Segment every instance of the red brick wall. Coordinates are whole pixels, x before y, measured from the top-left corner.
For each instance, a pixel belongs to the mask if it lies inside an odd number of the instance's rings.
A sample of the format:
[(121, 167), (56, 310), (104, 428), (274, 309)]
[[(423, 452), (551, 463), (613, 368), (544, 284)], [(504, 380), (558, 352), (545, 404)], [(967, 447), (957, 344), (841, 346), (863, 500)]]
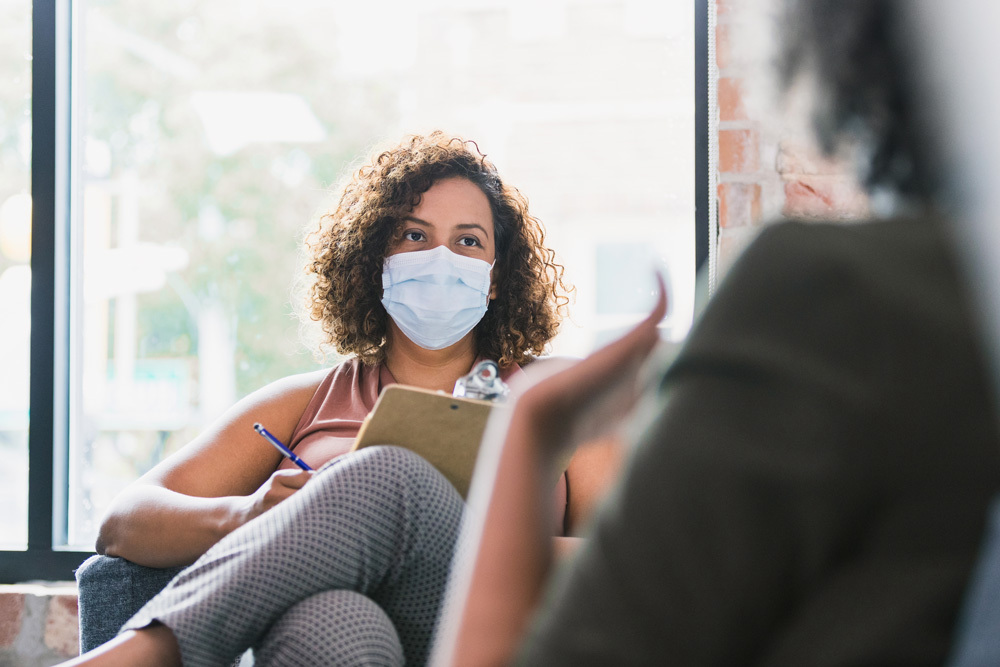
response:
[(77, 597), (74, 582), (52, 582), (45, 584), (21, 584), (0, 586), (0, 665), (52, 665), (77, 655), (79, 650)]
[(761, 84), (760, 68), (767, 67), (764, 54), (759, 53), (759, 36), (750, 34), (763, 28), (769, 18), (760, 14), (763, 3), (756, 0), (716, 0), (716, 42), (718, 137), (718, 167), (719, 269), (722, 273), (762, 226), (783, 218), (855, 220), (868, 215), (868, 201), (858, 186), (848, 165), (822, 158), (806, 138), (789, 130), (777, 114), (767, 114), (748, 102), (747, 97), (753, 86)]

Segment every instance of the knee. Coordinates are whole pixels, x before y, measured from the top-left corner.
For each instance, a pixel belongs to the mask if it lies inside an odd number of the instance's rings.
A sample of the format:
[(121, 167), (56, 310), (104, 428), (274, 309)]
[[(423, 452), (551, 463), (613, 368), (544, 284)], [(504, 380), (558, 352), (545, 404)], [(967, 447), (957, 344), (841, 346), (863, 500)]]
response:
[(379, 446), (367, 448), (342, 457), (323, 469), (300, 491), (276, 508), (276, 518), (284, 517), (290, 525), (300, 529), (302, 539), (310, 540), (318, 526), (342, 525), (346, 522), (369, 525), (376, 519), (382, 533), (399, 535), (408, 527), (419, 527), (429, 523), (457, 531), (464, 505), (461, 497), (449, 481), (421, 456), (400, 447)]
[(429, 476), (433, 476), (436, 472), (435, 468), (419, 455), (408, 449), (401, 447), (389, 445), (382, 445), (362, 448), (332, 461), (322, 468), (321, 472), (331, 469), (335, 470), (339, 468), (353, 470), (363, 470), (373, 472), (389, 471), (393, 473), (406, 472), (410, 476), (420, 479)]
[(402, 647), (396, 630), (386, 613), (374, 602), (362, 594), (346, 590), (333, 590), (316, 594), (292, 606), (274, 624), (255, 649), (255, 663), (270, 665), (402, 665), (404, 661)]
[(399, 494), (415, 495), (424, 498), (454, 493), (453, 487), (432, 464), (410, 450), (394, 446), (376, 446), (365, 448), (337, 459), (322, 468), (311, 484), (336, 492), (349, 489), (351, 494), (383, 499)]

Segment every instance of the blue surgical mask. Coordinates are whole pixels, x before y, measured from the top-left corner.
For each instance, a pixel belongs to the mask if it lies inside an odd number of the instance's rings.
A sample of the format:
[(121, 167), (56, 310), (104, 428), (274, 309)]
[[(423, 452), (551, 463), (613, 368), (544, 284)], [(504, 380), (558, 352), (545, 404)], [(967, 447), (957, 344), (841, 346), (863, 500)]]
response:
[(382, 304), (399, 329), (413, 342), (423, 348), (431, 350), (443, 349), (457, 342), (473, 329), (485, 314), (489, 299), (492, 265), (482, 260), (455, 254), (442, 245), (429, 250), (400, 253), (387, 257), (384, 263)]

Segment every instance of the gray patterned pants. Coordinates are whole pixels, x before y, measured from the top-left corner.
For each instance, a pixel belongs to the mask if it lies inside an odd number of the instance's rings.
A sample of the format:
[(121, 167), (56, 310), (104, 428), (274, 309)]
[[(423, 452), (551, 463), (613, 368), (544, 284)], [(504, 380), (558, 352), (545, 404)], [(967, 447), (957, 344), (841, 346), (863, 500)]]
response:
[(256, 665), (425, 664), (444, 594), (464, 504), (455, 490), (429, 463), (405, 449), (374, 446), (331, 462), (295, 495), (222, 539), (147, 604), (122, 629), (138, 629), (156, 620), (169, 627), (177, 638), (185, 665), (227, 665), (247, 648), (254, 647)]

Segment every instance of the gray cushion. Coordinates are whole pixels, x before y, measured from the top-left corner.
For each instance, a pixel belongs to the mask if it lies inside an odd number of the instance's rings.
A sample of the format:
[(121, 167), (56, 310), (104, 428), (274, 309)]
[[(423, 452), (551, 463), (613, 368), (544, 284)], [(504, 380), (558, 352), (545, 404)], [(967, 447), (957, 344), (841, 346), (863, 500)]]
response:
[(75, 572), (79, 593), (80, 645), (81, 653), (92, 649), (115, 637), (123, 624), (164, 587), (183, 567), (161, 569), (142, 566), (121, 558), (96, 555), (87, 559)]

